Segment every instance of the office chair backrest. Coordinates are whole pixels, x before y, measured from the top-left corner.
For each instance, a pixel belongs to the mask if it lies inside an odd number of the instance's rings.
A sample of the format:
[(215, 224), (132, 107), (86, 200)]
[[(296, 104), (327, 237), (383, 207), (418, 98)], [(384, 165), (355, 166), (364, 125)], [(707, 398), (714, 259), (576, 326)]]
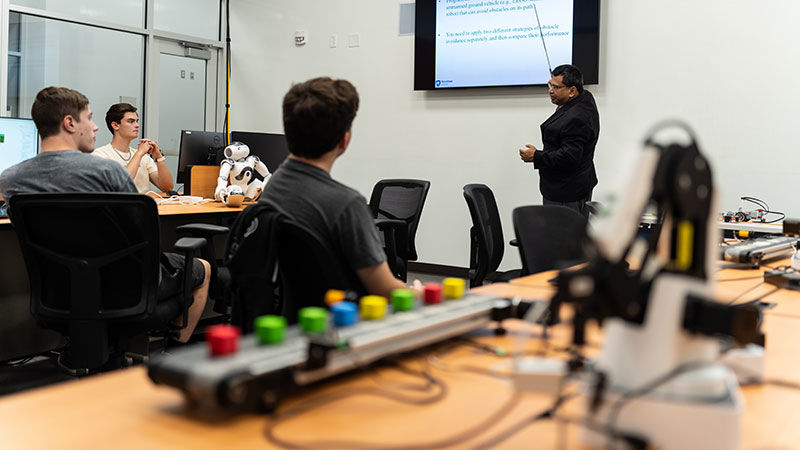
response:
[(513, 221), (516, 237), (519, 243), (520, 256), (523, 264), (522, 274), (525, 275), (550, 270), (564, 268), (586, 260), (582, 246), (583, 239), (586, 231), (587, 221), (580, 213), (562, 206), (548, 206), (534, 205), (515, 208), (513, 212)]
[(403, 220), (408, 224), (408, 231), (407, 248), (398, 249), (398, 253), (408, 260), (417, 260), (417, 254), (415, 244), (415, 236), (422, 211), (430, 185), (430, 181), (410, 179), (387, 179), (378, 181), (373, 189), (369, 203), (370, 208), (374, 218), (383, 218)]
[(123, 193), (47, 193), (43, 194), (17, 194), (11, 200), (11, 214), (29, 276), (31, 295), (31, 313), (41, 325), (58, 331), (70, 337), (70, 345), (64, 363), (74, 369), (94, 369), (106, 364), (122, 338), (137, 335), (155, 327), (166, 327), (166, 322), (179, 312), (177, 299), (157, 303), (157, 290), (159, 278), (159, 222), (156, 203), (147, 196)]
[(291, 323), (297, 322), (299, 309), (308, 306), (324, 306), (324, 295), (328, 289), (354, 290), (361, 294), (366, 292), (354, 272), (320, 239), (309, 229), (287, 218), (281, 218), (277, 228), (278, 256), (278, 269), (281, 281), (282, 314)]
[(470, 279), (471, 286), (480, 286), (487, 274), (498, 269), (504, 254), (504, 240), (500, 218), (495, 198), (490, 188), (483, 184), (469, 184), (463, 187), (463, 194), (469, 209), (473, 225), (470, 231), (471, 246)]
[(149, 197), (136, 194), (118, 193), (46, 193), (46, 194), (17, 194), (11, 202), (11, 213), (31, 282), (31, 312), (38, 318), (48, 320), (93, 320), (132, 319), (152, 313), (154, 309), (159, 270), (159, 223), (156, 203)]

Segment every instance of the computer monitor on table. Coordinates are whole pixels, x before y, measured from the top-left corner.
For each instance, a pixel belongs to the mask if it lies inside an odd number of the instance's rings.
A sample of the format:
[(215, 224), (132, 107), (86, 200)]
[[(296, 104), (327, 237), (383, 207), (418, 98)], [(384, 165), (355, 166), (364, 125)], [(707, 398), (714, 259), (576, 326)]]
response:
[(33, 157), (38, 153), (39, 143), (38, 132), (33, 120), (18, 118), (0, 117), (0, 174), (9, 167)]
[(187, 166), (192, 165), (218, 165), (221, 159), (222, 151), (226, 146), (224, 133), (220, 132), (197, 131), (189, 130), (182, 130), (180, 143), (178, 167), (177, 171), (176, 182), (184, 184), (188, 183), (188, 175)]
[(231, 131), (231, 142), (241, 142), (247, 145), (250, 150), (250, 154), (256, 156), (263, 161), (271, 173), (274, 173), (283, 161), (285, 160), (289, 153), (288, 145), (283, 134), (277, 134), (253, 132), (235, 131)]

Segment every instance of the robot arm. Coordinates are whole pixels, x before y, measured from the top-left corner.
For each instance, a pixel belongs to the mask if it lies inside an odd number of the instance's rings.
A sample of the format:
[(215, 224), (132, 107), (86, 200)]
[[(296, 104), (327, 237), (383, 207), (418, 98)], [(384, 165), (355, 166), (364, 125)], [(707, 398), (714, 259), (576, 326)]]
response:
[(218, 179), (217, 186), (215, 190), (215, 200), (224, 202), (227, 195), (227, 189), (229, 178), (230, 171), (234, 164), (234, 161), (230, 159), (226, 159), (222, 161), (221, 165)]
[[(659, 293), (653, 288), (659, 278), (669, 273), (676, 278), (685, 307), (682, 312), (683, 322), (677, 326), (690, 333), (706, 335), (723, 334), (731, 336), (741, 343), (759, 342), (761, 338), (758, 328), (760, 313), (754, 306), (738, 307), (723, 307), (708, 299), (713, 293), (713, 248), (716, 243), (716, 215), (712, 213), (715, 198), (710, 168), (693, 138), (689, 145), (659, 145), (648, 139), (630, 178), (631, 182), (618, 201), (609, 205), (612, 212), (593, 221), (589, 231), (589, 248), (595, 254), (583, 269), (562, 272), (559, 276), (559, 288), (551, 304), (552, 321), (557, 321), (558, 309), (562, 302), (572, 303), (576, 309), (573, 342), (578, 345), (583, 345), (583, 329), (586, 321), (618, 318), (630, 323), (645, 326), (647, 309)], [(626, 260), (633, 248), (641, 215), (652, 202), (658, 207), (661, 224), (647, 240), (647, 251), (637, 271), (629, 271)], [(717, 317), (713, 333), (698, 322), (700, 316), (708, 320)], [(662, 256), (659, 260), (656, 252), (660, 244)]]
[(262, 176), (264, 180), (260, 180), (251, 174), (250, 181), (244, 192), (245, 198), (249, 200), (256, 200), (260, 196), (264, 186), (271, 176), (267, 167), (257, 156), (251, 155), (245, 161), (247, 166), (252, 168)]
[(263, 178), (265, 184), (271, 176), (269, 170), (265, 164), (256, 156), (249, 156), (247, 159), (248, 161)]

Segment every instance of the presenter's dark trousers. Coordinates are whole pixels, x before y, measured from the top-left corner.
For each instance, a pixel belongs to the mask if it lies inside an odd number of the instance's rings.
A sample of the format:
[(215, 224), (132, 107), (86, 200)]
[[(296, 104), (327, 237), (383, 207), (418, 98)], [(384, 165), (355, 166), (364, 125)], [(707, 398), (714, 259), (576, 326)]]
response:
[(574, 210), (582, 215), (588, 219), (589, 215), (589, 209), (586, 204), (587, 202), (591, 201), (591, 193), (588, 198), (580, 200), (568, 202), (553, 201), (543, 197), (543, 205), (552, 205), (563, 206)]

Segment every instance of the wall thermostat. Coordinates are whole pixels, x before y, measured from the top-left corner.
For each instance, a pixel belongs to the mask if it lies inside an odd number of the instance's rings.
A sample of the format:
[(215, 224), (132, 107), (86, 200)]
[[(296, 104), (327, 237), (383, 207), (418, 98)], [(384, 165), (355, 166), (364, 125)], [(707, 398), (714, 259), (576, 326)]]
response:
[(307, 32), (304, 30), (297, 30), (295, 33), (294, 41), (296, 46), (300, 46), (305, 45), (307, 36)]

